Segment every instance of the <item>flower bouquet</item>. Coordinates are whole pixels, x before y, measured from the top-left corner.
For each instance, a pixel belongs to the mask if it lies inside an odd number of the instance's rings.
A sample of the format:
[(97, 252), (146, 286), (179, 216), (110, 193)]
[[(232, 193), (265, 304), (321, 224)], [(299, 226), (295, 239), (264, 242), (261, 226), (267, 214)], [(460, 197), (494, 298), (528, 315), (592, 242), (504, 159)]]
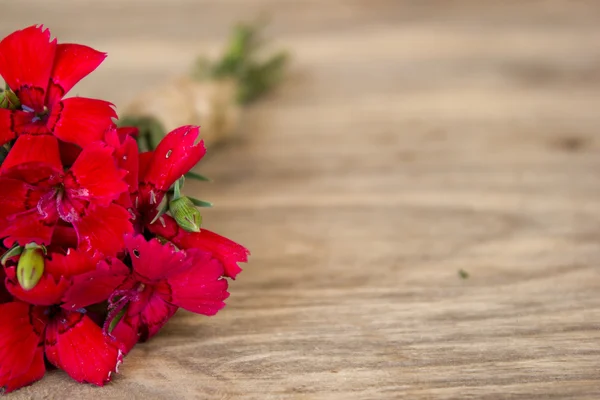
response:
[(162, 85), (158, 85), (141, 94), (126, 106), (119, 122), (119, 126), (133, 126), (139, 128), (138, 143), (141, 150), (153, 150), (166, 133), (182, 125), (202, 125), (202, 137), (208, 147), (226, 143), (233, 135), (238, 127), (243, 107), (255, 101), (271, 90), (282, 79), (289, 55), (283, 51), (269, 53), (264, 50), (266, 41), (261, 34), (263, 24), (260, 20), (254, 23), (240, 23), (234, 29), (223, 54), (219, 60), (210, 60), (205, 57), (199, 57), (193, 65), (189, 75), (180, 77)]
[(241, 270), (238, 263), (247, 261), (248, 251), (240, 245), (201, 227), (201, 216), (195, 205), (204, 203), (183, 194), (185, 176), (206, 153), (198, 126), (185, 125), (172, 130), (143, 153), (137, 145), (138, 129), (130, 127), (117, 127), (115, 108), (104, 100), (65, 96), (75, 84), (98, 67), (107, 55), (85, 45), (57, 43), (48, 30), (37, 25), (9, 34), (0, 43), (0, 73), (7, 85), (0, 95), (0, 256), (0, 392), (9, 392), (41, 379), (50, 365), (60, 368), (75, 380), (102, 386), (110, 380), (125, 356), (136, 344), (153, 337), (180, 308), (204, 315), (214, 315), (224, 307), (224, 301), (229, 295), (227, 278), (234, 279)]

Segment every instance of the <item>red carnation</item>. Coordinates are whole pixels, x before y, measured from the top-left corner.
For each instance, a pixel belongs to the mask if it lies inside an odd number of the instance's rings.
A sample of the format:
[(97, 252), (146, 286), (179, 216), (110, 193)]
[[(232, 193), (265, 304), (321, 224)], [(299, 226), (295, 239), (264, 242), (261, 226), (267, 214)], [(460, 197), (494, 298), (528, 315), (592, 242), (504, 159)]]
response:
[(41, 379), (45, 372), (46, 361), (65, 371), (77, 381), (102, 385), (109, 381), (123, 355), (137, 343), (154, 336), (179, 308), (206, 315), (214, 315), (225, 306), (224, 301), (229, 295), (226, 277), (234, 278), (241, 270), (238, 263), (247, 261), (248, 251), (241, 245), (200, 227), (201, 217), (191, 198), (182, 195), (183, 177), (206, 153), (197, 127), (185, 126), (171, 131), (152, 152), (140, 154), (133, 129), (117, 128), (112, 120), (116, 115), (110, 103), (99, 100), (63, 97), (77, 82), (96, 68), (105, 58), (104, 54), (83, 45), (59, 44), (42, 27), (30, 27), (10, 35), (0, 42), (0, 72), (9, 87), (0, 96), (0, 246), (0, 395)]
[[(104, 133), (116, 116), (111, 104), (106, 101), (77, 97), (61, 99), (75, 84), (98, 67), (107, 55), (86, 46), (75, 44), (57, 44), (57, 39), (50, 41), (50, 31), (41, 27), (32, 26), (13, 33), (0, 42), (0, 73), (7, 85), (16, 95), (20, 104), (11, 106), (16, 109), (0, 109), (0, 146), (16, 138), (13, 148), (23, 152), (50, 152), (58, 156), (58, 139), (81, 147), (103, 138)], [(17, 163), (12, 159), (14, 152), (10, 152), (2, 167), (7, 168)], [(49, 136), (41, 140), (31, 140), (31, 136)]]
[[(75, 276), (96, 269), (97, 259), (76, 251), (70, 251), (65, 255), (54, 253), (48, 256), (44, 264), (42, 278), (33, 290), (24, 290), (17, 281), (15, 264), (6, 267), (8, 289), (15, 296), (15, 300), (0, 305), (0, 384), (7, 392), (31, 383), (42, 378), (45, 372), (44, 353), (49, 362), (62, 369), (78, 382), (86, 382), (102, 385), (110, 380), (111, 375), (123, 357), (117, 342), (103, 335), (101, 328), (88, 316), (86, 309), (71, 310), (60, 306), (68, 290), (76, 283)], [(82, 350), (87, 355), (82, 363)], [(115, 279), (112, 289), (119, 283)]]
[[(128, 351), (139, 341), (144, 341), (155, 335), (175, 312), (180, 307), (192, 312), (207, 315), (214, 315), (225, 305), (223, 301), (229, 296), (227, 280), (222, 279), (223, 271), (222, 265), (208, 254), (197, 250), (181, 251), (169, 244), (161, 244), (156, 238), (148, 241), (142, 235), (126, 236), (125, 243), (131, 259), (132, 267), (131, 271), (118, 259), (112, 259), (97, 270), (77, 277), (77, 290), (69, 293), (65, 306), (74, 309), (89, 305), (91, 292), (99, 286), (111, 287), (118, 274), (122, 279), (109, 300), (110, 304), (110, 312), (105, 325), (105, 329), (122, 309), (126, 310), (122, 318), (113, 331), (113, 335), (124, 345), (124, 349)], [(96, 292), (98, 297), (103, 297), (105, 292)], [(109, 284), (102, 284), (108, 280)]]
[(188, 232), (181, 228), (171, 216), (164, 216), (161, 220), (149, 225), (148, 228), (151, 232), (171, 242), (179, 248), (184, 249), (198, 249), (210, 253), (213, 257), (221, 262), (224, 267), (224, 276), (234, 279), (242, 270), (237, 263), (243, 262), (247, 262), (249, 253), (248, 249), (233, 241), (208, 230), (203, 228), (200, 232)]
[(5, 244), (10, 247), (16, 242), (23, 246), (29, 242), (49, 245), (55, 228), (59, 220), (73, 225), (77, 233), (80, 245), (85, 248), (113, 255), (123, 248), (123, 235), (132, 231), (129, 211), (114, 203), (129, 188), (123, 180), (124, 173), (117, 168), (113, 156), (113, 149), (101, 142), (96, 142), (85, 147), (71, 168), (64, 173), (59, 160), (51, 160), (48, 153), (43, 153), (39, 158), (45, 157), (44, 162), (30, 162), (18, 152), (13, 155), (24, 163), (13, 166), (0, 175), (0, 184), (6, 191), (0, 198), (0, 237), (7, 237)]
[[(203, 228), (198, 232), (189, 232), (181, 229), (175, 220), (167, 215), (156, 218), (161, 211), (161, 204), (173, 184), (199, 162), (205, 153), (203, 142), (199, 140), (199, 127), (185, 126), (168, 133), (154, 151), (141, 154), (139, 170), (139, 191), (134, 193), (133, 197), (143, 226), (153, 233), (173, 242), (179, 248), (188, 249), (195, 248), (209, 253), (215, 258), (221, 262), (224, 267), (224, 275), (233, 278), (242, 271), (238, 263), (247, 261), (249, 253), (244, 247), (230, 240)], [(132, 173), (138, 174), (137, 170)]]

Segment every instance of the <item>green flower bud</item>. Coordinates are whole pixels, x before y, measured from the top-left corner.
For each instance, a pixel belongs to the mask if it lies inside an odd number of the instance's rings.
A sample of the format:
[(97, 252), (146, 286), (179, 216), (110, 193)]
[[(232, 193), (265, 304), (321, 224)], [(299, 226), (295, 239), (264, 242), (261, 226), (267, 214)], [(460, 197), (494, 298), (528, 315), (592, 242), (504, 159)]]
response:
[(19, 283), (24, 290), (31, 290), (39, 283), (44, 271), (44, 258), (45, 252), (43, 247), (32, 242), (32, 243), (27, 244), (22, 252), (17, 265), (17, 279)]
[(18, 109), (21, 105), (20, 101), (16, 95), (12, 90), (8, 89), (0, 92), (0, 108), (12, 110)]
[(171, 214), (181, 228), (189, 232), (200, 232), (202, 217), (200, 213), (189, 198), (184, 196), (169, 201), (169, 210)]

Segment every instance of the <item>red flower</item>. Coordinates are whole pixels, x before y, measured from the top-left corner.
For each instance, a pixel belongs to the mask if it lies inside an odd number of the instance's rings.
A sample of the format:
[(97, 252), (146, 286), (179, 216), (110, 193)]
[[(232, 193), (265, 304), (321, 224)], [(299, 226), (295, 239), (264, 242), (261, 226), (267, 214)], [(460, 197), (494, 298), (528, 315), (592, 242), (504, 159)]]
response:
[(97, 325), (83, 312), (65, 310), (57, 306), (48, 307), (31, 305), (23, 302), (15, 301), (0, 305), (1, 318), (0, 323), (0, 385), (6, 393), (32, 383), (42, 378), (45, 372), (44, 353), (50, 363), (62, 369), (79, 382), (88, 382), (101, 386), (108, 381), (122, 359), (122, 354), (115, 344), (106, 340), (101, 328)]
[[(95, 270), (97, 259), (89, 256), (84, 253), (70, 250), (65, 256), (54, 252), (45, 263), (44, 273), (38, 285), (30, 291), (23, 290), (16, 280), (15, 265), (7, 266), (7, 286), (16, 299), (0, 305), (0, 385), (4, 390), (9, 392), (42, 378), (45, 372), (44, 354), (50, 363), (64, 370), (75, 380), (101, 385), (110, 380), (111, 375), (123, 357), (117, 343), (107, 338), (100, 327), (88, 316), (85, 309), (68, 310), (59, 305), (76, 282), (75, 277), (80, 274)], [(113, 289), (119, 281), (113, 281)], [(104, 280), (104, 284), (109, 284), (109, 280)]]
[[(10, 88), (14, 91), (22, 106), (17, 110), (0, 109), (0, 146), (16, 138), (13, 148), (23, 152), (36, 152), (43, 151), (58, 155), (58, 143), (56, 139), (41, 142), (23, 141), (22, 138), (28, 136), (51, 135), (65, 142), (73, 143), (81, 147), (103, 138), (103, 134), (117, 116), (111, 104), (106, 101), (76, 97), (62, 100), (63, 96), (79, 81), (99, 66), (107, 55), (85, 46), (76, 44), (57, 44), (57, 39), (50, 41), (50, 31), (41, 27), (32, 26), (13, 33), (0, 42), (0, 74)], [(2, 168), (7, 168), (16, 164), (11, 151)]]
[(141, 222), (148, 223), (152, 221), (158, 212), (157, 208), (172, 185), (200, 161), (206, 152), (203, 141), (199, 139), (199, 127), (193, 126), (183, 126), (172, 131), (163, 138), (154, 151), (141, 154), (139, 158), (139, 187), (138, 192), (133, 192), (134, 200), (137, 210), (141, 215)]
[(132, 217), (135, 218), (136, 214), (133, 208), (131, 192), (137, 192), (138, 183), (139, 152), (137, 143), (131, 134), (138, 131), (133, 131), (129, 128), (118, 128), (114, 127), (107, 131), (105, 137), (105, 142), (115, 149), (114, 156), (118, 168), (126, 172), (124, 179), (129, 188), (128, 192), (123, 192), (117, 203), (128, 209)]
[[(139, 172), (140, 179), (139, 190), (134, 196), (134, 202), (137, 206), (137, 210), (145, 227), (153, 233), (167, 239), (180, 248), (187, 249), (195, 248), (209, 253), (223, 264), (225, 276), (235, 278), (241, 271), (238, 263), (247, 262), (249, 251), (242, 246), (230, 240), (205, 229), (198, 232), (188, 232), (180, 228), (171, 216), (165, 215), (152, 224), (150, 224), (157, 214), (159, 205), (173, 183), (198, 163), (205, 153), (203, 142), (198, 140), (199, 127), (185, 126), (171, 132), (160, 142), (155, 151), (141, 154)], [(130, 188), (135, 187), (130, 184)]]
[(117, 128), (113, 121), (116, 115), (110, 103), (99, 100), (63, 97), (76, 83), (96, 68), (106, 55), (83, 45), (58, 44), (43, 27), (33, 26), (11, 34), (0, 42), (0, 73), (10, 89), (0, 94), (0, 198), (0, 253), (3, 257), (0, 269), (0, 395), (43, 378), (46, 361), (64, 370), (77, 381), (102, 385), (108, 381), (123, 357), (136, 343), (154, 336), (179, 308), (205, 315), (214, 315), (225, 306), (224, 301), (229, 295), (227, 277), (234, 278), (241, 270), (237, 263), (248, 261), (248, 250), (232, 241), (200, 227), (202, 218), (195, 206), (196, 201), (182, 195), (182, 177), (206, 154), (196, 126), (184, 126), (169, 133), (152, 152), (139, 154), (134, 129)]
[(203, 228), (200, 232), (188, 232), (179, 227), (173, 218), (169, 216), (164, 216), (161, 220), (147, 226), (152, 233), (169, 241), (181, 249), (198, 249), (211, 254), (216, 259), (220, 261), (224, 267), (224, 276), (234, 279), (242, 270), (237, 263), (246, 262), (250, 253), (246, 248), (231, 240)]
[(117, 287), (109, 300), (111, 310), (105, 326), (106, 329), (116, 315), (126, 307), (125, 313), (112, 333), (123, 345), (127, 353), (139, 340), (144, 341), (155, 335), (175, 312), (180, 307), (189, 311), (205, 315), (214, 315), (225, 305), (224, 300), (229, 296), (227, 280), (222, 279), (223, 271), (221, 264), (208, 254), (197, 250), (179, 251), (170, 244), (163, 245), (156, 239), (146, 241), (142, 235), (128, 236), (124, 240), (132, 262), (132, 272), (119, 259), (112, 259), (109, 263), (101, 262), (102, 267), (97, 271), (82, 275), (78, 279), (78, 292), (70, 295), (65, 307), (76, 308), (86, 306), (89, 300), (89, 291), (101, 281), (108, 279), (115, 279), (116, 274), (121, 274), (122, 283)]
[(1, 267), (0, 270), (0, 304), (11, 301), (12, 297), (8, 291), (3, 283), (5, 279), (6, 276), (4, 271)]
[(73, 165), (67, 172), (63, 172), (60, 162), (46, 157), (43, 163), (29, 162), (17, 152), (14, 159), (26, 161), (4, 172), (0, 178), (0, 185), (5, 191), (0, 198), (0, 237), (7, 237), (4, 244), (9, 247), (15, 242), (24, 245), (30, 242), (41, 244), (49, 244), (56, 225), (60, 220), (73, 225), (77, 233), (79, 245), (86, 249), (98, 250), (104, 253), (114, 255), (123, 248), (123, 235), (132, 231), (129, 212), (113, 202), (129, 188), (123, 180), (124, 172), (117, 169), (113, 156), (113, 149), (101, 142), (96, 142), (87, 146), (81, 153)]

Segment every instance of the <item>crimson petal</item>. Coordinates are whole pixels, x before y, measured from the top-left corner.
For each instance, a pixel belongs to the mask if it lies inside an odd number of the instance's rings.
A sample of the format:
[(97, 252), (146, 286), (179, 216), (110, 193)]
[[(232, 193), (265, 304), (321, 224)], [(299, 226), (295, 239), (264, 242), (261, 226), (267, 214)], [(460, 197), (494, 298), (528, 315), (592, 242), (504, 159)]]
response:
[(0, 74), (11, 89), (15, 91), (21, 102), (37, 112), (43, 112), (45, 103), (46, 91), (54, 61), (56, 46), (56, 39), (50, 42), (50, 31), (40, 26), (33, 26), (17, 31), (4, 38), (0, 43)]
[(38, 136), (28, 135), (21, 135), (16, 141), (1, 166), (0, 172), (4, 172), (11, 167), (31, 162), (35, 162), (46, 165), (58, 170), (62, 169), (57, 139), (49, 135)]
[(111, 103), (101, 100), (78, 97), (74, 97), (63, 100), (52, 107), (51, 113), (48, 119), (48, 129), (61, 140), (84, 147), (93, 142), (104, 139), (104, 132), (112, 126), (113, 120), (117, 115)]
[(83, 149), (81, 153), (71, 168), (64, 181), (66, 192), (69, 197), (84, 199), (102, 206), (107, 206), (114, 200), (118, 199), (120, 194), (128, 190), (128, 185), (123, 181), (124, 171), (120, 171), (117, 167), (113, 155), (114, 149), (101, 142), (94, 142)]
[(3, 145), (20, 135), (28, 135), (39, 136), (51, 134), (43, 121), (35, 117), (34, 113), (17, 110), (0, 109), (0, 145)]
[(153, 158), (154, 152), (155, 151), (149, 151), (147, 152), (139, 153), (139, 170), (138, 172), (140, 177), (142, 177), (146, 175), (150, 167)]
[(7, 236), (3, 243), (7, 247), (11, 247), (15, 242), (22, 246), (32, 242), (40, 244), (49, 245), (58, 217), (55, 210), (49, 209), (51, 213), (46, 216), (42, 216), (36, 208), (22, 213), (12, 215), (7, 218), (7, 226), (3, 227), (4, 229), (0, 230), (0, 236)]
[(0, 305), (0, 346), (0, 387), (5, 392), (9, 392), (30, 384), (42, 378), (45, 372), (45, 368), (43, 356), (42, 336), (46, 319), (39, 307), (20, 302), (11, 302)]
[(68, 309), (78, 309), (102, 302), (108, 299), (114, 290), (122, 285), (130, 275), (130, 269), (117, 259), (112, 259), (110, 263), (103, 261), (100, 262), (95, 270), (73, 277), (71, 286), (64, 296), (63, 301), (64, 301), (63, 308)]
[(0, 109), (0, 146), (5, 144), (16, 137), (17, 135), (14, 129), (14, 113), (24, 113), (21, 111), (13, 111), (6, 109)]
[(106, 57), (106, 53), (99, 52), (87, 46), (76, 44), (58, 44), (56, 47), (56, 52), (47, 95), (47, 104), (51, 105), (57, 102), (78, 82), (93, 71), (103, 62)]
[(141, 235), (131, 236), (129, 235), (125, 237), (125, 244), (132, 260), (133, 269), (136, 276), (141, 281), (147, 283), (157, 282), (179, 271), (188, 269), (191, 264), (191, 260), (185, 252), (176, 250), (173, 246), (168, 244), (163, 245), (156, 238), (148, 241)]
[(66, 255), (59, 253), (51, 253), (49, 259), (46, 260), (45, 271), (57, 277), (61, 276), (66, 277), (71, 277), (95, 270), (100, 258), (98, 255), (93, 256), (81, 250), (68, 249)]
[(168, 291), (160, 294), (171, 303), (192, 312), (207, 315), (214, 315), (225, 306), (224, 300), (229, 297), (229, 293), (227, 292), (228, 284), (226, 280), (220, 278), (223, 274), (223, 268), (221, 263), (211, 257), (210, 254), (192, 250), (187, 251), (192, 260), (192, 267), (186, 270), (168, 278), (168, 286), (164, 286)]
[(129, 219), (131, 214), (120, 205), (112, 204), (107, 207), (97, 207), (84, 216), (78, 221), (74, 222), (74, 227), (78, 235), (79, 245), (83, 249), (89, 251), (98, 251), (108, 256), (113, 256), (124, 249), (124, 242), (123, 237), (127, 234), (133, 232), (133, 227)]
[[(165, 302), (161, 296), (155, 294), (148, 297), (140, 314), (139, 341), (143, 342), (151, 338), (159, 332), (159, 331), (177, 311), (178, 307)], [(136, 305), (130, 305), (130, 307), (134, 307)]]
[(140, 335), (141, 317), (139, 313), (131, 315), (126, 313), (118, 323), (110, 334), (121, 344), (121, 349), (126, 356), (140, 339)]
[[(0, 304), (6, 303), (11, 301), (12, 297), (6, 288), (4, 284), (6, 276), (5, 272), (3, 268), (0, 268)], [(1, 252), (0, 254), (4, 254), (6, 252)]]
[(122, 359), (122, 355), (115, 343), (108, 342), (100, 327), (84, 314), (63, 310), (49, 322), (46, 331), (45, 350), (48, 360), (57, 367), (62, 369), (74, 379), (79, 382), (86, 382), (101, 386), (110, 381), (111, 375), (117, 368)]
[(166, 191), (173, 183), (197, 164), (204, 155), (206, 151), (203, 141), (199, 140), (199, 127), (191, 126), (183, 126), (172, 131), (163, 138), (154, 151), (152, 160), (144, 176), (141, 176), (141, 181), (149, 184), (159, 191)]
[(224, 265), (225, 276), (234, 279), (242, 270), (237, 264), (241, 262), (247, 262), (250, 253), (246, 248), (224, 237), (203, 228), (200, 232), (188, 232), (180, 228), (172, 217), (165, 215), (162, 219), (147, 227), (154, 233), (165, 238), (173, 243), (178, 247), (184, 249), (194, 248), (211, 253), (217, 259)]
[(106, 134), (106, 142), (114, 148), (115, 150), (114, 156), (116, 160), (118, 168), (126, 171), (125, 181), (129, 187), (129, 192), (137, 191), (138, 183), (139, 155), (137, 143), (133, 137), (126, 135), (120, 135), (119, 131), (115, 130), (112, 130)]
[(42, 193), (34, 187), (20, 180), (8, 178), (0, 178), (0, 186), (3, 192), (0, 198), (0, 231), (2, 231), (2, 227), (6, 226), (7, 224), (6, 218), (12, 215), (27, 211), (36, 207)]
[(6, 283), (7, 289), (15, 298), (28, 303), (41, 306), (50, 306), (60, 303), (63, 295), (69, 286), (69, 281), (62, 278), (56, 278), (49, 274), (44, 274), (34, 288), (25, 291), (17, 281), (15, 268), (8, 268), (7, 273), (8, 279)]

